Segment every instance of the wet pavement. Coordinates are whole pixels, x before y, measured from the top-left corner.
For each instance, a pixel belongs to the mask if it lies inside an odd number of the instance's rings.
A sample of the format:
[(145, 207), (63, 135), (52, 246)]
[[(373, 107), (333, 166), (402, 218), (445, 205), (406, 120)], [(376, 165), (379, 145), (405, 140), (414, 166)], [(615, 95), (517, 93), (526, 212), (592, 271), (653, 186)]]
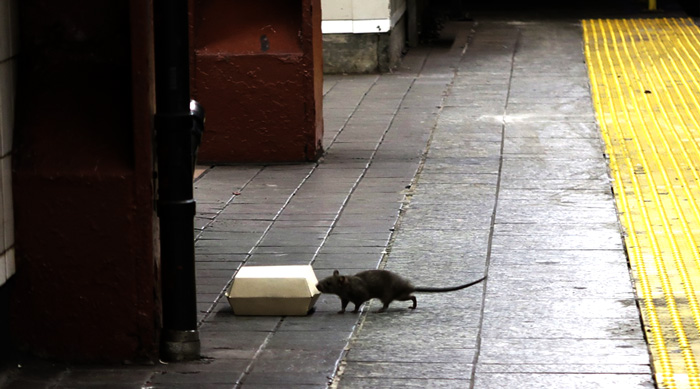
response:
[[(27, 361), (0, 378), (6, 387), (293, 388), (398, 388), (654, 388), (648, 353), (623, 246), (601, 141), (595, 121), (581, 43), (581, 24), (575, 19), (485, 19), (459, 23), (455, 45), (412, 49), (396, 72), (379, 75), (327, 76), (324, 84), (325, 156), (317, 164), (218, 166), (209, 168), (194, 184), (198, 207), (196, 236), (198, 301), (203, 360), (172, 364), (79, 367)], [(418, 294), (418, 308), (410, 311), (406, 302), (394, 302), (386, 313), (378, 314), (376, 300), (359, 314), (337, 314), (341, 303), (336, 296), (321, 295), (313, 315), (302, 317), (241, 317), (233, 315), (223, 293), (234, 271), (242, 265), (312, 264), (319, 279), (337, 269), (346, 274), (379, 266), (402, 274), (422, 286), (458, 285), (488, 274), (488, 280), (465, 290), (443, 294)]]

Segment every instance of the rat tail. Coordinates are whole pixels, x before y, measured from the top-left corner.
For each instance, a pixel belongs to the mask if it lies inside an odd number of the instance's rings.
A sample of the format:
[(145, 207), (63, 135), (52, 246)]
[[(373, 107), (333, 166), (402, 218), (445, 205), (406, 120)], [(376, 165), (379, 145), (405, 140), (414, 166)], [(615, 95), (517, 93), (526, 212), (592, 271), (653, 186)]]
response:
[(448, 292), (455, 291), (467, 288), (483, 281), (487, 278), (485, 275), (484, 277), (466, 284), (461, 285), (452, 287), (439, 288), (431, 287), (416, 287), (414, 291), (417, 292)]

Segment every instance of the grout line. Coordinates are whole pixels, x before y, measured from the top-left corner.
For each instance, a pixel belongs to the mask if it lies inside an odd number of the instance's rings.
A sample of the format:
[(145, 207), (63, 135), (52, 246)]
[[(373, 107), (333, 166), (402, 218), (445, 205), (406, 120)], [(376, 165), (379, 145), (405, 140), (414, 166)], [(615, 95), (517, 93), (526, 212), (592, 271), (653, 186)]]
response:
[[(497, 212), (499, 202), (500, 190), (503, 178), (502, 174), (505, 138), (506, 120), (508, 103), (510, 98), (515, 64), (515, 57), (517, 53), (521, 38), (522, 31), (518, 27), (511, 59), (511, 65), (508, 83), (508, 91), (505, 99), (501, 129), (500, 153), (498, 171), (498, 177), (495, 190), (495, 199), (492, 212), (487, 247), (486, 258), (484, 266), (484, 276), (488, 275), (491, 259), (495, 229)], [(472, 364), (469, 387), (471, 389), (475, 389), (476, 374), (482, 348), (482, 335), (484, 322), (486, 301), (489, 279), (487, 278), (482, 282), (483, 288), (479, 321), (476, 337), (476, 344), (474, 356)]]
[[(328, 146), (324, 148), (324, 153), (316, 164), (318, 165), (323, 159), (323, 157), (329, 152), (326, 150), (330, 149), (340, 135), (345, 129), (350, 119), (354, 116), (367, 95), (377, 83), (380, 77), (378, 76), (374, 76), (374, 80), (370, 86), (367, 90), (362, 96), (357, 103), (351, 113), (347, 117), (343, 123), (340, 130), (335, 133)], [(338, 84), (335, 84), (332, 89)]]
[[(214, 217), (200, 230), (195, 239), (195, 243), (201, 238), (207, 228), (216, 221), (217, 217), (231, 204), (237, 195), (238, 194), (232, 194), (221, 209), (217, 211)], [(204, 322), (211, 314), (215, 306), (216, 306), (223, 295), (228, 288), (230, 281), (229, 281), (224, 288), (215, 299), (198, 322), (197, 327), (201, 327)], [(240, 191), (244, 190), (252, 181), (264, 171), (265, 167), (264, 166), (246, 182), (241, 186)], [(242, 264), (250, 258), (250, 251), (249, 250)], [(197, 262), (196, 259), (196, 245), (195, 248), (195, 267)], [(270, 226), (268, 226), (265, 231), (269, 230)]]
[[(362, 171), (356, 180), (353, 184), (345, 198), (342, 202), (339, 209), (321, 242), (312, 257), (310, 264), (314, 263), (340, 218), (348, 202), (367, 173), (372, 164), (377, 153), (384, 141), (397, 115), (406, 96), (410, 91), (414, 84), (417, 77), (415, 77), (402, 96), (400, 102), (392, 114), (392, 118), (386, 128), (377, 142)], [(373, 85), (376, 85), (376, 80)]]
[[(216, 221), (216, 219), (233, 201), (238, 194), (232, 194), (229, 198), (224, 204), (222, 208), (216, 212), (214, 217), (209, 220), (199, 231), (195, 238), (195, 242), (200, 240), (205, 230)], [(258, 172), (241, 186), (240, 190), (242, 190), (250, 184), (265, 168), (263, 165)], [(206, 170), (208, 172), (215, 168), (215, 167)], [(195, 257), (195, 263), (196, 261), (196, 255)]]
[(282, 317), (277, 323), (274, 329), (268, 333), (264, 340), (260, 346), (256, 351), (248, 364), (237, 380), (237, 381), (233, 387), (235, 389), (242, 387), (245, 382), (245, 380), (253, 369), (253, 366), (257, 358), (264, 350), (268, 344), (271, 340), (273, 336), (279, 329), (284, 321), (284, 317)]
[[(275, 215), (262, 233), (260, 237), (246, 254), (244, 259), (241, 263), (241, 266), (234, 272), (229, 280), (219, 293), (216, 298), (197, 325), (201, 326), (204, 322), (211, 314), (214, 308), (224, 296), (226, 292), (229, 288), (239, 269), (247, 263), (254, 251), (262, 241), (266, 237), (281, 214), (286, 208), (301, 187), (309, 178), (318, 167), (318, 163), (316, 163), (301, 181), (301, 182), (292, 192)], [(256, 177), (271, 165), (266, 165), (240, 189), (242, 190)], [(233, 199), (238, 195), (233, 195), (222, 209), (212, 220), (211, 224), (221, 212), (233, 202)]]
[[(424, 167), (439, 117), (444, 106), (444, 101), (449, 93), (443, 93), (440, 104), (440, 108), (434, 119), (435, 123), (430, 131), (430, 136), (422, 153), (418, 169), (411, 181), (410, 186), (411, 190), (406, 191), (399, 212), (398, 218), (395, 224), (386, 249), (383, 253), (379, 268), (384, 268), (387, 262), (391, 250), (391, 246), (395, 240), (401, 223), (402, 217), (408, 209), (408, 204), (414, 188)], [(329, 388), (337, 388), (342, 378), (344, 369), (346, 365), (346, 358), (347, 354), (351, 348), (350, 345), (357, 332), (362, 328), (372, 303), (363, 305), (357, 324), (355, 325), (336, 367), (335, 374)], [(392, 123), (397, 114), (400, 110), (403, 102), (415, 83), (421, 76), (429, 57), (433, 50), (432, 50), (424, 57), (421, 67), (408, 88), (392, 118)], [(458, 71), (455, 68), (452, 79), (446, 88), (446, 92), (452, 87)], [(374, 151), (365, 169), (365, 173), (370, 165), (379, 146)], [(380, 140), (380, 145), (391, 126), (391, 122)]]
[[(349, 337), (340, 357), (335, 365), (334, 374), (328, 387), (333, 388), (337, 388), (342, 377), (346, 361), (345, 360), (347, 354), (351, 348), (350, 345), (356, 332), (363, 326), (365, 320), (371, 304), (368, 303), (363, 305), (360, 311), (360, 315), (356, 323), (353, 327)], [(378, 150), (385, 138), (402, 106), (403, 102), (413, 87), (416, 81), (420, 76), (426, 64), (430, 53), (423, 58), (420, 68), (414, 77), (406, 91), (403, 95), (400, 102), (392, 115), (392, 119), (381, 137), (361, 175), (353, 186), (350, 193), (343, 203), (344, 207), (359, 183), (364, 177), (372, 162)], [(399, 216), (397, 221), (394, 225), (393, 232), (386, 247), (388, 248), (395, 237), (397, 227), (400, 222), (401, 214), (406, 211), (403, 204), (399, 210)], [(380, 263), (380, 268), (385, 264), (388, 252), (385, 248)], [(337, 218), (331, 227), (331, 230), (335, 225)], [(423, 159), (428, 150), (423, 152)], [(414, 175), (411, 186), (415, 179)], [(340, 217), (341, 211), (337, 216)]]

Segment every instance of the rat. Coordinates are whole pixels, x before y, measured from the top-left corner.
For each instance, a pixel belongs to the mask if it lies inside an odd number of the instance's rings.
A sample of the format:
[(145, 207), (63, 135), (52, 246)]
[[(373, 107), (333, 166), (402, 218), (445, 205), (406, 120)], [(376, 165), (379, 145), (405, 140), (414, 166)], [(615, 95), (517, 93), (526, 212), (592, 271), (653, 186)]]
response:
[(415, 309), (417, 305), (416, 297), (411, 294), (417, 292), (450, 292), (466, 288), (483, 281), (486, 277), (458, 286), (441, 288), (427, 287), (414, 287), (410, 281), (390, 271), (384, 270), (369, 270), (360, 272), (354, 275), (340, 275), (339, 270), (334, 270), (333, 275), (323, 279), (315, 286), (320, 292), (339, 295), (341, 302), (341, 310), (339, 314), (344, 313), (349, 302), (353, 302), (355, 306), (353, 313), (357, 313), (363, 303), (373, 298), (379, 298), (384, 306), (376, 312), (385, 312), (391, 302), (395, 300), (402, 301), (412, 301), (411, 309)]

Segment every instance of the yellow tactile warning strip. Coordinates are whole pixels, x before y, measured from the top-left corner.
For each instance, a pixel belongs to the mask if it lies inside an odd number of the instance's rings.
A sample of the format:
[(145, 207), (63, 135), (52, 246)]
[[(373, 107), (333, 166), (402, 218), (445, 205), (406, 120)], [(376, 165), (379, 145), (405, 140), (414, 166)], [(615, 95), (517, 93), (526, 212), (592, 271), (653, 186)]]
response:
[(700, 31), (690, 19), (624, 19), (620, 20), (584, 20), (583, 25), (585, 50), (593, 98), (599, 124), (607, 147), (616, 200), (626, 235), (626, 243), (651, 352), (656, 380), (660, 388), (700, 388), (700, 308), (698, 304), (700, 286), (700, 171)]

